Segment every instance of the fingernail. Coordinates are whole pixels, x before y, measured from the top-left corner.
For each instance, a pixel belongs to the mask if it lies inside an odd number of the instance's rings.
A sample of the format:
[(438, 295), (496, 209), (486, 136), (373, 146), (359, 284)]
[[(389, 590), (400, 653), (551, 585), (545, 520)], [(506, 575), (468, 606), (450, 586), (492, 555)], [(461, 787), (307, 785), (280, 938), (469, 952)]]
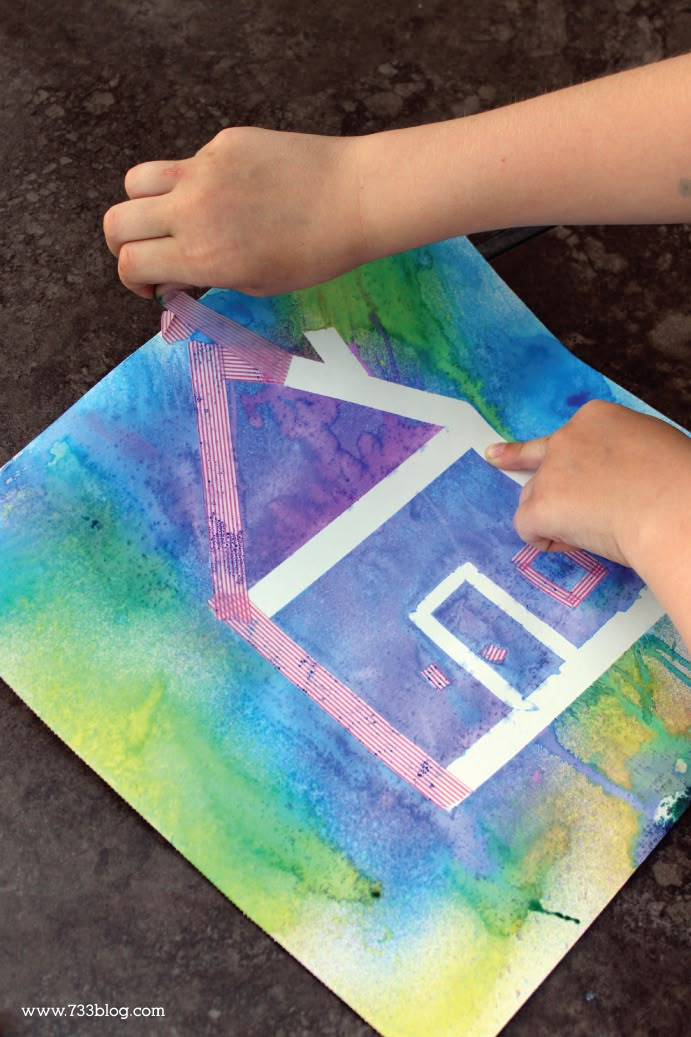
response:
[(487, 447), (485, 451), (485, 458), (490, 461), (497, 460), (504, 452), (506, 445), (505, 443), (496, 443)]

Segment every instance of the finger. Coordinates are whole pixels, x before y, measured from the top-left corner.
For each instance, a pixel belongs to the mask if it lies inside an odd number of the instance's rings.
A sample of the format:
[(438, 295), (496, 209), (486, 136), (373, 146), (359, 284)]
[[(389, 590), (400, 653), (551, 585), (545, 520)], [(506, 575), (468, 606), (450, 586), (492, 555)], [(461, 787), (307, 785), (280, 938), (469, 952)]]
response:
[(524, 542), (536, 548), (540, 551), (549, 551), (553, 542), (551, 538), (540, 531), (540, 527), (536, 526), (532, 517), (524, 504), (520, 504), (514, 516), (513, 523), (515, 530)]
[(164, 199), (156, 198), (143, 198), (120, 203), (110, 208), (104, 216), (103, 225), (106, 241), (111, 252), (117, 256), (122, 246), (127, 242), (166, 237), (171, 233), (167, 208), (164, 203)]
[(496, 467), (509, 470), (532, 470), (537, 469), (545, 457), (550, 436), (546, 436), (522, 442), (506, 443), (498, 443), (490, 445), (485, 452), (485, 458)]
[(519, 498), (519, 504), (513, 518), (513, 525), (519, 536), (527, 543), (541, 551), (548, 550), (552, 541), (542, 526), (536, 512), (535, 504), (530, 505), (538, 476), (534, 474), (522, 488)]
[(556, 553), (561, 553), (574, 550), (575, 546), (560, 540), (552, 540), (544, 550)]
[(145, 162), (130, 169), (125, 176), (125, 189), (129, 199), (161, 195), (170, 192), (182, 176), (184, 160), (180, 161), (157, 161)]
[(535, 476), (531, 476), (521, 489), (519, 497), (519, 506), (526, 504), (534, 492)]
[(179, 256), (176, 242), (171, 238), (167, 237), (142, 241), (127, 242), (120, 250), (118, 261), (118, 273), (123, 284), (132, 291), (146, 298), (153, 298), (153, 286), (171, 282), (187, 283), (184, 271), (180, 274), (178, 270)]
[(153, 284), (153, 290), (154, 298), (161, 304), (165, 303), (166, 299), (175, 292), (181, 290), (187, 290), (196, 287), (190, 284), (178, 282), (165, 282), (160, 284)]

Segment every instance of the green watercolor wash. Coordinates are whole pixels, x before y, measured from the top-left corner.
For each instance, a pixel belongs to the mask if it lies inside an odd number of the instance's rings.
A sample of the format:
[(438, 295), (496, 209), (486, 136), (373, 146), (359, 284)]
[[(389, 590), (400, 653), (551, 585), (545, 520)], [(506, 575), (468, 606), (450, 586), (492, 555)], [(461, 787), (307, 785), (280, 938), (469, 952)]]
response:
[(688, 687), (689, 679), (682, 667), (686, 665), (683, 658), (654, 634), (649, 633), (632, 647), (555, 721), (555, 733), (562, 745), (577, 758), (623, 788), (636, 792), (639, 782), (643, 791), (650, 780), (646, 773), (644, 762), (676, 760), (687, 744), (686, 734), (669, 731), (655, 703), (655, 679), (649, 667), (649, 660), (655, 658), (676, 679)]
[[(459, 321), (455, 327), (450, 317), (458, 307), (455, 296), (458, 289), (444, 283), (424, 248), (414, 252), (386, 258), (359, 268), (325, 284), (277, 300), (282, 322), (288, 325), (293, 336), (298, 337), (304, 327), (335, 326), (345, 341), (358, 343), (366, 363), (385, 370), (385, 376), (410, 384), (419, 383), (421, 371), (442, 375), (454, 394), (469, 401), (501, 435), (508, 435), (508, 429), (496, 408), (487, 402), (482, 381), (471, 374), (470, 344), (463, 338)], [(396, 341), (396, 361), (386, 355), (386, 340)]]
[(691, 807), (691, 786), (680, 792), (669, 806), (668, 812), (669, 822), (670, 826), (678, 821), (689, 807)]
[(636, 647), (642, 652), (644, 651), (650, 656), (663, 664), (667, 670), (687, 687), (691, 688), (691, 665), (687, 657), (668, 644), (650, 630), (641, 640)]
[[(136, 612), (153, 608), (159, 613), (176, 604), (174, 562), (148, 550), (149, 530), (142, 518), (138, 534), (126, 501), (121, 499), (118, 508), (108, 491), (107, 481), (83, 464), (75, 452), (63, 443), (59, 454), (52, 450), (54, 458), (45, 468), (45, 492), (26, 493), (16, 503), (15, 524), (23, 522), (31, 538), (32, 566), (7, 566), (11, 578), (2, 582), (2, 604), (10, 604), (12, 598), (41, 599), (46, 573), (53, 571), (55, 580), (83, 590), (88, 583), (90, 607), (95, 610), (117, 600), (121, 608)], [(46, 537), (34, 537), (36, 525), (46, 527)], [(46, 500), (51, 500), (50, 512), (46, 506)]]
[(558, 911), (554, 911), (544, 908), (540, 901), (535, 898), (528, 903), (528, 910), (534, 912), (550, 916), (580, 925), (580, 919), (562, 913)]
[(373, 885), (340, 851), (315, 831), (315, 820), (308, 815), (308, 807), (288, 795), (281, 774), (267, 772), (266, 768), (253, 769), (249, 749), (215, 745), (190, 711), (168, 703), (164, 721), (171, 740), (156, 747), (156, 758), (148, 762), (146, 777), (152, 788), (165, 787), (175, 777), (169, 800), (155, 804), (156, 824), (192, 862), (203, 866), (208, 877), (270, 933), (284, 933), (299, 921), (302, 903), (310, 896), (340, 903), (369, 904)]
[[(40, 654), (11, 666), (10, 679), (27, 690), (27, 702), (37, 708), (46, 722), (134, 807), (248, 913), (272, 934), (285, 931), (298, 921), (302, 904), (310, 897), (365, 905), (373, 903), (380, 888), (319, 832), (307, 804), (290, 795), (282, 774), (252, 753), (252, 746), (237, 725), (231, 738), (223, 739), (210, 725), (204, 709), (184, 700), (184, 689), (176, 688), (176, 680), (184, 684), (190, 675), (177, 669), (172, 630), (157, 622), (153, 614), (139, 621), (136, 632), (137, 651), (124, 639), (106, 647), (85, 635), (70, 607), (62, 609), (59, 629), (38, 630), (31, 640), (40, 645)], [(166, 668), (157, 671), (154, 660), (138, 655), (142, 645), (162, 642)], [(22, 626), (23, 637), (31, 634), (26, 619)], [(205, 689), (202, 683), (197, 687), (201, 699)]]
[[(247, 645), (234, 646), (215, 622), (190, 629), (189, 608), (183, 608), (164, 557), (147, 555), (103, 493), (97, 476), (86, 474), (68, 451), (59, 461), (75, 466), (68, 475), (80, 485), (78, 513), (69, 499), (57, 514), (41, 515), (41, 499), (26, 499), (30, 521), (50, 520), (50, 536), (37, 566), (12, 566), (13, 582), (1, 632), (8, 680), (24, 690), (24, 698), (67, 743), (268, 932), (283, 932), (296, 922), (308, 897), (370, 906), (381, 894), (381, 886), (365, 875), (319, 831), (307, 803), (290, 794), (282, 774), (272, 765), (270, 749), (258, 749), (238, 718), (229, 739), (221, 722), (229, 671), (236, 686), (249, 666)], [(12, 643), (35, 645), (31, 653), (13, 653)], [(187, 699), (189, 687), (195, 687), (195, 700)], [(205, 661), (205, 673), (198, 672), (200, 658)]]
[(538, 816), (527, 818), (524, 827), (504, 837), (498, 829), (485, 822), (481, 825), (487, 857), (494, 862), (493, 870), (485, 874), (472, 872), (466, 868), (452, 865), (453, 884), (461, 897), (480, 919), (486, 932), (495, 937), (506, 939), (519, 931), (531, 909), (529, 905), (540, 900), (543, 895), (553, 866), (567, 852), (569, 837), (567, 826), (549, 818), (542, 820)]
[(164, 676), (158, 675), (145, 689), (140, 702), (128, 711), (126, 718), (127, 728), (126, 740), (130, 751), (136, 752), (142, 749), (155, 732), (155, 726), (157, 719), (157, 710), (165, 693), (167, 682)]

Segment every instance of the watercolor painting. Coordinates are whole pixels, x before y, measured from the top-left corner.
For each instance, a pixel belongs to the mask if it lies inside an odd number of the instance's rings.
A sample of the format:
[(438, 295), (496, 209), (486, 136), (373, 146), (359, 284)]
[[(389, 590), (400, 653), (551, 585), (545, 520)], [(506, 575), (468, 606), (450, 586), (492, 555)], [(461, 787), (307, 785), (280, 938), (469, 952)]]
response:
[(422, 1030), (490, 1037), (509, 1019), (656, 844), (687, 804), (691, 666), (677, 633), (635, 573), (583, 551), (544, 556), (520, 542), (511, 521), (524, 477), (496, 471), (482, 459), (489, 441), (548, 433), (591, 397), (646, 407), (570, 355), (508, 290), (466, 241), (455, 240), (374, 263), (318, 288), (265, 300), (214, 289), (199, 303), (180, 293), (168, 300), (161, 331), (0, 471), (0, 672), (21, 697), (83, 758), (234, 902), (386, 1037), (407, 1037)]

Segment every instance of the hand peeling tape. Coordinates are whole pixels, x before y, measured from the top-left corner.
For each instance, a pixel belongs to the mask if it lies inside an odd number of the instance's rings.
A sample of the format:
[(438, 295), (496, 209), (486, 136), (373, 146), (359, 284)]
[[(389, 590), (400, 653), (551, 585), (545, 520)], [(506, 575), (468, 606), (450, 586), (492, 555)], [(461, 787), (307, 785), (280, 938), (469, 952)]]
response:
[(242, 380), (252, 380), (284, 384), (291, 358), (282, 348), (236, 322), (210, 309), (182, 292), (175, 292), (165, 300), (161, 328), (162, 335), (167, 343), (190, 337), (194, 329), (202, 332), (223, 350), (222, 359), (227, 378)]

